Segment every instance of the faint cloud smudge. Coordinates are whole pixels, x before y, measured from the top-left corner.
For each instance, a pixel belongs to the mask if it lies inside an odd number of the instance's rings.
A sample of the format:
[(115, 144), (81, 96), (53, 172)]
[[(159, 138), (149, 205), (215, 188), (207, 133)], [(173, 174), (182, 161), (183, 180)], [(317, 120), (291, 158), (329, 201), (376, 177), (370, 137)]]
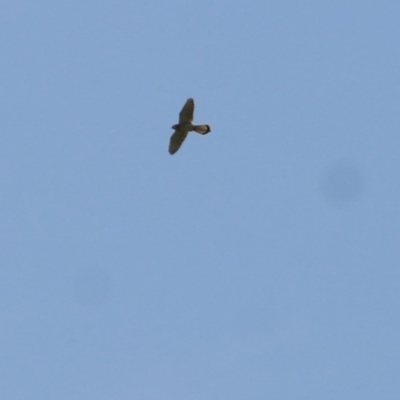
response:
[(323, 175), (320, 183), (320, 187), (323, 195), (329, 204), (336, 206), (343, 206), (355, 201), (358, 200), (364, 191), (364, 180), (360, 171), (349, 161), (341, 160), (343, 161), (337, 161), (327, 168)]

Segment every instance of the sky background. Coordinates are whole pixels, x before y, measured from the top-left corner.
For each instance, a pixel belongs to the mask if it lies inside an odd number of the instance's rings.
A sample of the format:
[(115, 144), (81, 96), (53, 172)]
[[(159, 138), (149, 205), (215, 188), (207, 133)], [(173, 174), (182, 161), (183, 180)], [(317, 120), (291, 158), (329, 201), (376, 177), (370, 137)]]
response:
[[(136, 399), (143, 400), (390, 399), (400, 399), (400, 131), (400, 1), (181, 1), (81, 1), (0, 1), (0, 100), (1, 104), (0, 133), (0, 398), (5, 400)], [(211, 124), (212, 132), (206, 136), (191, 134), (175, 156), (168, 155), (168, 141), (180, 110), (188, 96), (196, 100), (195, 122)]]

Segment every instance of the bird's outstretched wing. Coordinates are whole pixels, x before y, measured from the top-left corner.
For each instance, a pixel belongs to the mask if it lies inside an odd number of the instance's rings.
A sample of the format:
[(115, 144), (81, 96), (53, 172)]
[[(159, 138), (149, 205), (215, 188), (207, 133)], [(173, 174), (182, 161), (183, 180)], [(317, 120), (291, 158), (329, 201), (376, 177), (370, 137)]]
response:
[(183, 142), (186, 138), (188, 134), (188, 132), (181, 130), (178, 129), (173, 133), (170, 139), (169, 148), (169, 152), (171, 155), (177, 152)]
[(179, 122), (180, 124), (184, 123), (188, 123), (192, 122), (193, 118), (194, 110), (194, 101), (192, 98), (188, 98), (186, 102), (179, 114)]

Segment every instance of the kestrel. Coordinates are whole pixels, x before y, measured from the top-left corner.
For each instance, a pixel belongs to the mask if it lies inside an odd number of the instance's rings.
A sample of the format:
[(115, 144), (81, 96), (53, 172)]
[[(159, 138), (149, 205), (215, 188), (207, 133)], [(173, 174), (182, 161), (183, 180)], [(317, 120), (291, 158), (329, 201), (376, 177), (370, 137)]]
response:
[(186, 102), (179, 114), (179, 123), (172, 126), (175, 131), (172, 135), (170, 139), (169, 148), (169, 152), (171, 155), (177, 152), (180, 147), (187, 136), (189, 132), (193, 131), (203, 135), (207, 134), (211, 131), (210, 126), (206, 124), (200, 125), (192, 125), (194, 110), (194, 100), (190, 97)]

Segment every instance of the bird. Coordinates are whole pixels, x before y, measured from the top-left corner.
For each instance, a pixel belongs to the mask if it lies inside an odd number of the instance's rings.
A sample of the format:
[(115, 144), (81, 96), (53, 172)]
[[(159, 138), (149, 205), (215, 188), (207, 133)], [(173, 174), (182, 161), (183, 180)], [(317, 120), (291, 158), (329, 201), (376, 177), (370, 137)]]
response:
[(192, 124), (194, 111), (194, 102), (193, 98), (188, 98), (184, 105), (179, 114), (179, 124), (174, 124), (171, 128), (175, 130), (170, 138), (169, 147), (169, 153), (172, 155), (176, 153), (181, 146), (183, 142), (186, 138), (189, 132), (193, 131), (203, 135), (205, 135), (212, 131), (211, 130), (209, 124), (195, 125)]

